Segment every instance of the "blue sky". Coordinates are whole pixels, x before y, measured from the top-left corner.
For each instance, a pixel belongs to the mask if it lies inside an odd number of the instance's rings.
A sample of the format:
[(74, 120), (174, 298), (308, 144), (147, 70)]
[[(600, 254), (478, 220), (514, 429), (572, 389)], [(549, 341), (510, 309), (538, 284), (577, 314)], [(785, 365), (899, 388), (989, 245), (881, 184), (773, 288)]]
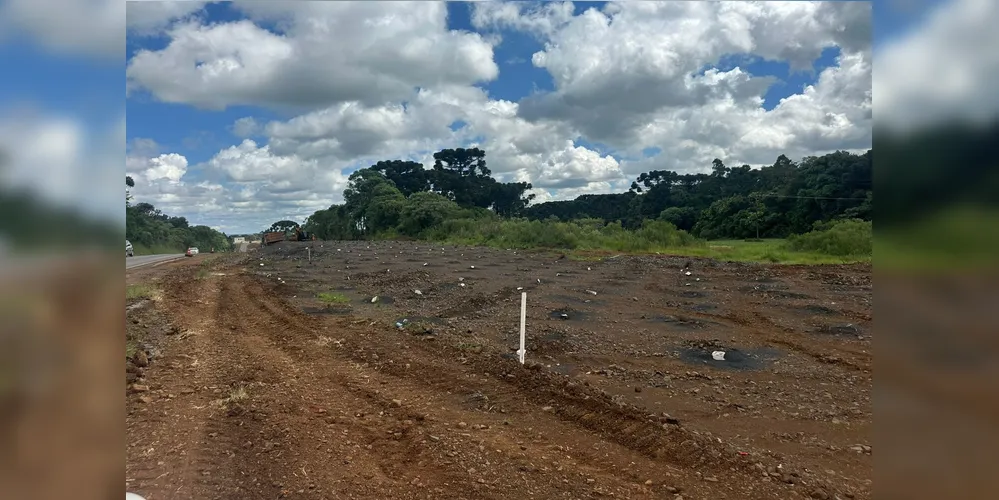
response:
[[(45, 113), (71, 116), (83, 123), (85, 130), (105, 130), (120, 120), (123, 110), (127, 118), (127, 140), (146, 138), (155, 140), (163, 153), (176, 153), (184, 156), (192, 167), (185, 179), (198, 182), (200, 173), (194, 166), (208, 160), (222, 149), (238, 144), (241, 139), (231, 132), (232, 125), (239, 118), (251, 116), (261, 123), (292, 118), (293, 113), (282, 113), (265, 106), (235, 106), (222, 111), (205, 111), (186, 105), (159, 102), (147, 92), (138, 92), (124, 102), (123, 98), (125, 61), (86, 57), (75, 54), (57, 55), (23, 39), (0, 43), (0, 58), (6, 66), (23, 69), (18, 74), (31, 74), (32, 78), (0, 78), (0, 109), (12, 109), (29, 105)], [(481, 85), (491, 99), (517, 101), (533, 93), (554, 90), (553, 81), (547, 70), (533, 67), (531, 55), (545, 47), (536, 35), (501, 28), (503, 42), (494, 49), (494, 59), (500, 70), (499, 78)], [(787, 63), (749, 59), (734, 53), (722, 59), (717, 67), (724, 71), (737, 65), (756, 76), (773, 76), (778, 80), (764, 95), (764, 109), (771, 109), (783, 98), (801, 91), (804, 86), (814, 83), (819, 72), (834, 63), (839, 49), (829, 48), (815, 63), (815, 71), (790, 73)], [(922, 18), (918, 15), (900, 15), (885, 2), (874, 2), (874, 47), (911, 30)], [(453, 3), (448, 5), (448, 29), (473, 31), (468, 4)], [(153, 37), (128, 37), (125, 54), (130, 57), (140, 50), (161, 50), (170, 40), (162, 35)], [(207, 23), (231, 21), (242, 17), (227, 4), (209, 4), (202, 16)], [(602, 154), (612, 154), (620, 160), (627, 158), (600, 142), (578, 134), (574, 143)], [(574, 5), (577, 14), (592, 7), (602, 8), (604, 2), (581, 2)], [(648, 145), (641, 156), (652, 156), (663, 149), (661, 145)], [(928, 0), (923, 6), (935, 4), (943, 0)]]
[[(265, 108), (239, 106), (220, 111), (204, 111), (188, 106), (157, 102), (144, 92), (127, 100), (128, 139), (153, 137), (164, 149), (184, 154), (192, 165), (204, 161), (237, 139), (229, 130), (235, 120), (251, 114), (261, 120), (287, 118)], [(500, 78), (482, 85), (493, 99), (517, 101), (533, 92), (554, 90), (553, 80), (548, 72), (531, 64), (531, 55), (544, 47), (535, 36), (511, 30), (502, 30), (503, 43), (495, 49), (495, 60), (500, 66)], [(730, 70), (737, 65), (756, 76), (773, 76), (779, 79), (765, 94), (765, 109), (771, 109), (783, 98), (798, 92), (806, 86), (814, 83), (821, 70), (833, 65), (840, 50), (831, 46), (815, 63), (815, 72), (791, 72), (786, 62), (763, 61), (758, 58), (747, 60), (744, 55), (733, 54), (714, 67), (723, 70)], [(448, 3), (448, 28), (455, 30), (476, 31), (470, 20), (470, 5), (463, 2)], [(205, 15), (206, 23), (231, 21), (244, 18), (225, 2), (208, 5)], [(165, 36), (155, 37), (130, 37), (127, 42), (127, 52), (130, 58), (136, 51), (161, 49), (169, 42)], [(607, 154), (613, 151), (609, 148), (580, 135), (578, 143)], [(575, 9), (576, 15), (590, 8), (602, 9), (606, 2), (576, 2)], [(908, 26), (904, 22), (892, 21), (890, 30), (881, 36), (900, 33)], [(874, 11), (885, 19), (891, 19), (891, 11), (881, 8)], [(121, 78), (120, 73), (102, 75), (104, 79)]]

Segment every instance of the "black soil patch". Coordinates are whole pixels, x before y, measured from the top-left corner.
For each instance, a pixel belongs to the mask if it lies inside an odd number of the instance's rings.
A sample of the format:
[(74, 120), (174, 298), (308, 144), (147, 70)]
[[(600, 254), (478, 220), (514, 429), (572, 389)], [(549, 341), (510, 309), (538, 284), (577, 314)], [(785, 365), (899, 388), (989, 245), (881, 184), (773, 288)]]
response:
[(549, 317), (553, 319), (569, 321), (580, 321), (588, 319), (588, 314), (568, 308), (563, 308), (554, 310), (549, 313)]
[[(761, 348), (743, 349), (731, 348), (715, 342), (705, 341), (687, 343), (689, 347), (680, 348), (679, 353), (679, 359), (685, 363), (731, 370), (761, 370), (771, 361), (780, 357), (782, 352), (772, 348)], [(712, 354), (715, 351), (724, 351), (724, 360), (715, 360)]]
[(303, 312), (312, 315), (346, 315), (351, 313), (351, 308), (347, 307), (303, 307)]
[(647, 316), (647, 315), (642, 318), (657, 323), (664, 323), (676, 328), (686, 330), (703, 329), (707, 327), (706, 323), (699, 320), (680, 316), (666, 315), (661, 315)]
[(820, 315), (835, 315), (839, 313), (837, 311), (827, 307), (819, 305), (807, 305), (799, 308), (803, 311), (811, 314)]
[(840, 335), (856, 336), (861, 335), (864, 331), (858, 326), (851, 323), (843, 323), (845, 324), (827, 325), (823, 325), (817, 328), (814, 332), (827, 335), (842, 336)]
[(688, 309), (693, 311), (700, 312), (706, 312), (713, 311), (717, 310), (717, 306), (710, 304), (695, 304), (688, 307)]

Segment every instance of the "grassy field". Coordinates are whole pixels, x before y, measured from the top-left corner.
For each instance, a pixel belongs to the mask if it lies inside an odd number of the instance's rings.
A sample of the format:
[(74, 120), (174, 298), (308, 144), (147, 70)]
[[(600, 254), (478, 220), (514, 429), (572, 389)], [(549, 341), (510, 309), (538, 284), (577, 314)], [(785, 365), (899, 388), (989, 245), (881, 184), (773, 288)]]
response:
[(430, 233), (429, 239), (449, 243), (487, 246), (497, 248), (540, 249), (561, 250), (576, 259), (595, 259), (620, 254), (664, 254), (713, 258), (730, 261), (794, 264), (836, 264), (871, 261), (872, 249), (872, 224), (868, 221), (836, 221), (817, 226), (813, 231), (783, 239), (759, 240), (721, 240), (707, 241), (697, 238), (667, 222), (649, 220), (636, 230), (626, 230), (619, 224), (604, 224), (599, 220), (580, 220), (568, 222), (547, 221), (497, 220), (487, 221), (450, 220)]
[(995, 269), (999, 263), (999, 257), (995, 250), (999, 243), (999, 233), (992, 228), (999, 227), (999, 210), (971, 206), (959, 207), (944, 210), (918, 221), (902, 226), (879, 230), (875, 237), (876, 257), (878, 269), (921, 272), (948, 272), (958, 270)]
[[(807, 265), (852, 263), (873, 261), (870, 255), (862, 255), (841, 257), (812, 252), (788, 250), (785, 239), (766, 239), (762, 240), (719, 240), (709, 241), (702, 244), (677, 247), (665, 247), (651, 253), (710, 258), (726, 261), (741, 262), (756, 262)], [(570, 257), (576, 260), (597, 260), (618, 254), (622, 252), (577, 250), (570, 253)]]

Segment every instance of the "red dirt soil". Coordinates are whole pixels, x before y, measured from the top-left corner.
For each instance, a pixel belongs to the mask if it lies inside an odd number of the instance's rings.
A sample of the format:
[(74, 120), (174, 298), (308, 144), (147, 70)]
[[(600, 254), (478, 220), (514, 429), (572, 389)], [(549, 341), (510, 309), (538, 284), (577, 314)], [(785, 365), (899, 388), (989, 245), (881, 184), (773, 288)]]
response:
[[(668, 498), (698, 499), (871, 498), (872, 287), (870, 266), (783, 266), (740, 264), (665, 256), (624, 256), (583, 263), (560, 255), (459, 247), (434, 247), (418, 242), (287, 242), (246, 254), (166, 266), (132, 279), (156, 280), (160, 298), (129, 306), (127, 327), (144, 338), (142, 352), (152, 355), (147, 367), (128, 366), (126, 487), (150, 500), (177, 498)], [(513, 352), (519, 329), (520, 287), (528, 293), (527, 364), (520, 367)], [(316, 297), (322, 292), (340, 294), (330, 305)], [(726, 351), (725, 362), (710, 358), (715, 350)]]

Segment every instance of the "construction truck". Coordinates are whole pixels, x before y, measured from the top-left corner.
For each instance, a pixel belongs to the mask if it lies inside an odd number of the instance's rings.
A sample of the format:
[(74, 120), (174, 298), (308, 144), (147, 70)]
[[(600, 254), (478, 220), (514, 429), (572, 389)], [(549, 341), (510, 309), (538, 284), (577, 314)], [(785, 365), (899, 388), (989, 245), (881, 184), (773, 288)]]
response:
[(295, 241), (307, 241), (314, 240), (315, 236), (309, 232), (305, 231), (299, 226), (295, 226), (294, 230), (295, 236)]
[(285, 241), (286, 237), (285, 232), (267, 232), (262, 235), (261, 243), (265, 246), (281, 241)]

